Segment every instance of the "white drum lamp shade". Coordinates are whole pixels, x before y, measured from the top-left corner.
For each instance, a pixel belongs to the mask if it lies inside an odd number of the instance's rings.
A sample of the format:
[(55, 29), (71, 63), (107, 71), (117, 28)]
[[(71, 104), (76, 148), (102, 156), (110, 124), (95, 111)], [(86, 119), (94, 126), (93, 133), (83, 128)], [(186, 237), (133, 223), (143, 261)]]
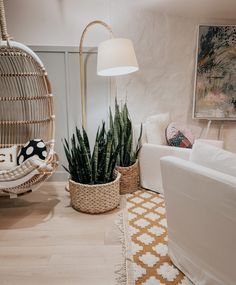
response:
[(115, 76), (127, 74), (137, 71), (139, 69), (134, 49), (132, 42), (128, 39), (120, 38), (114, 38), (101, 42), (98, 47), (97, 66), (97, 74), (101, 76)]

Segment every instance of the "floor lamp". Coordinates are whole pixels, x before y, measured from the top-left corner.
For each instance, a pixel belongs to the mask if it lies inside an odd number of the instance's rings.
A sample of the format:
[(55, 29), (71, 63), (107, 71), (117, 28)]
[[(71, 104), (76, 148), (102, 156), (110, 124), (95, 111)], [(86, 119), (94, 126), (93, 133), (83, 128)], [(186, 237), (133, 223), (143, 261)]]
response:
[(139, 69), (134, 49), (131, 40), (122, 38), (115, 38), (113, 34), (112, 30), (110, 26), (104, 22), (99, 20), (96, 20), (91, 22), (87, 25), (83, 31), (81, 36), (79, 48), (80, 66), (80, 86), (81, 96), (82, 118), (82, 125), (86, 130), (86, 108), (85, 99), (86, 101), (85, 92), (85, 78), (84, 73), (85, 71), (83, 53), (83, 44), (85, 36), (90, 27), (97, 25), (101, 25), (107, 29), (111, 35), (110, 39), (102, 42), (98, 45), (97, 66), (97, 74), (101, 76), (115, 76), (127, 74), (137, 71)]

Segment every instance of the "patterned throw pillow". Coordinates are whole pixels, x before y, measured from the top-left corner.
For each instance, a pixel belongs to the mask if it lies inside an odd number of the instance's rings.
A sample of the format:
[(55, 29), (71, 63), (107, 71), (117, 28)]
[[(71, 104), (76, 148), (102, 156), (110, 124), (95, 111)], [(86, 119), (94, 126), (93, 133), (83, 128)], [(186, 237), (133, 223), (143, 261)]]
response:
[(31, 157), (36, 157), (34, 158), (45, 160), (45, 159), (47, 156), (47, 151), (45, 143), (40, 139), (35, 139), (29, 141), (23, 146), (18, 154), (17, 159), (17, 164), (19, 165)]
[(0, 171), (4, 170), (8, 170), (17, 166), (17, 147), (16, 145), (9, 148), (0, 148)]
[(173, 146), (187, 148), (191, 148), (194, 142), (195, 137), (194, 136), (191, 130), (185, 125), (181, 123), (175, 122), (171, 122), (166, 129), (166, 138), (168, 145)]
[(168, 144), (171, 146), (186, 148), (191, 148), (192, 146), (191, 142), (190, 142), (179, 130), (178, 133), (173, 137), (168, 140)]
[[(173, 146), (185, 147), (191, 148), (194, 142), (195, 138), (191, 129), (192, 128), (187, 127), (185, 124), (177, 122), (171, 122), (166, 129), (166, 140), (168, 144), (169, 145), (173, 145), (171, 142), (173, 138), (175, 142)], [(182, 139), (184, 139), (185, 142), (181, 143), (182, 146), (180, 146), (180, 143), (177, 142), (181, 140)]]

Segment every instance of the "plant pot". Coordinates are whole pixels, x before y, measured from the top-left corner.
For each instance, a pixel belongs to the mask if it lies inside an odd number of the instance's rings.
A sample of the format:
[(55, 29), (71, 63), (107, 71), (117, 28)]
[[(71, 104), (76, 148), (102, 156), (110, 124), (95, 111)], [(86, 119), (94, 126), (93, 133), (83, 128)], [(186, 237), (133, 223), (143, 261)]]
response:
[(137, 159), (136, 162), (132, 165), (128, 167), (124, 167), (118, 166), (116, 168), (117, 171), (121, 173), (120, 190), (120, 194), (126, 194), (135, 192), (139, 186), (139, 164)]
[(120, 180), (121, 174), (115, 170), (114, 176), (115, 180), (109, 183), (92, 185), (78, 183), (71, 180), (69, 180), (69, 189), (71, 200), (71, 204), (74, 209), (86, 213), (93, 214), (97, 214), (106, 212), (111, 210), (115, 208), (119, 205), (120, 199)]

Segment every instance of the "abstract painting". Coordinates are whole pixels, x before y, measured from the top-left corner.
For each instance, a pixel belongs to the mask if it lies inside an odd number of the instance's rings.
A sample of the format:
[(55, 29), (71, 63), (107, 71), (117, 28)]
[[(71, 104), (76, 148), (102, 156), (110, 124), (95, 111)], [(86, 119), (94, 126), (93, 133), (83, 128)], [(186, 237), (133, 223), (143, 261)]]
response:
[(195, 87), (194, 102), (194, 118), (214, 120), (236, 120), (236, 26), (199, 26), (198, 47), (196, 69)]

